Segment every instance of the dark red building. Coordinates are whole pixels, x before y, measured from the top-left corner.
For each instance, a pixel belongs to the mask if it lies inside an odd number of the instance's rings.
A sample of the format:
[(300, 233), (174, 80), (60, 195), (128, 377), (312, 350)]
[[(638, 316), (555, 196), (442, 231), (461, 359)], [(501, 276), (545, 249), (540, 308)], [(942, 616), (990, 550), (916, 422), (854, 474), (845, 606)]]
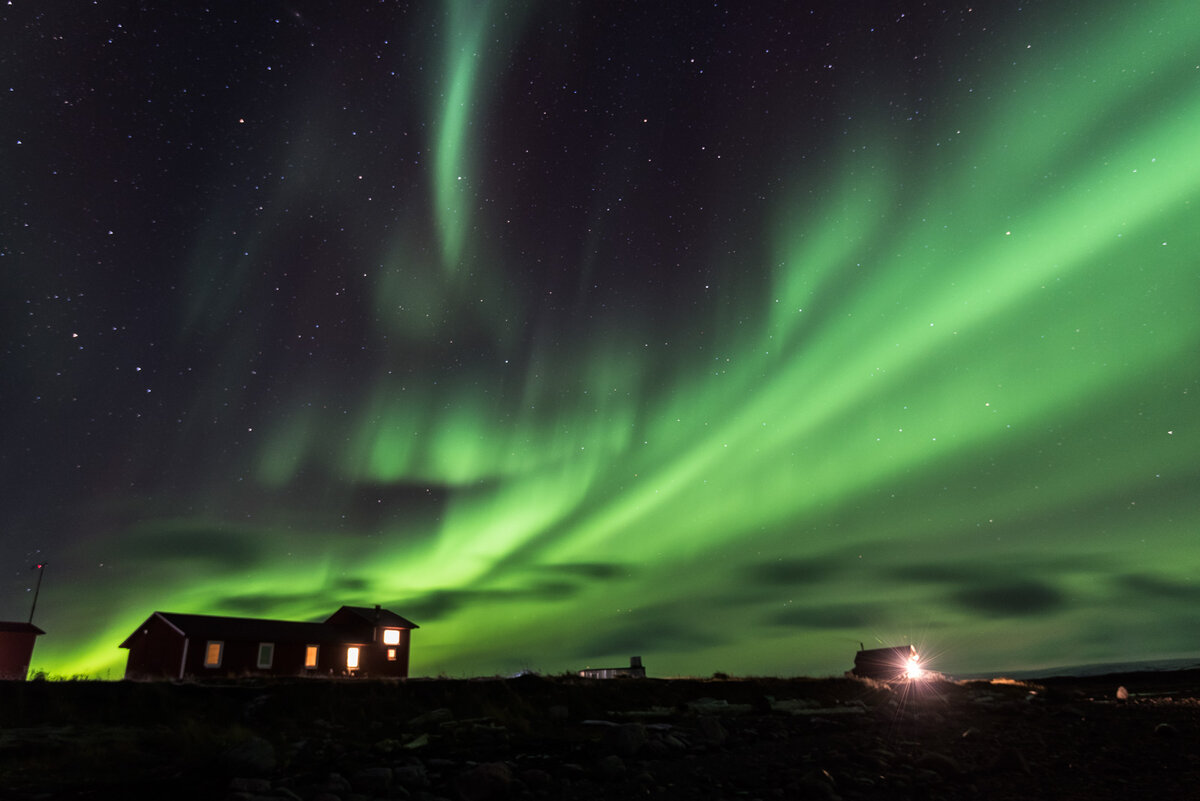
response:
[(39, 628), (29, 623), (0, 621), (0, 680), (26, 680), (36, 637), (46, 633)]
[(871, 649), (860, 649), (855, 656), (855, 665), (851, 672), (854, 676), (883, 680), (894, 680), (912, 676), (914, 671), (918, 670), (918, 655), (915, 648), (909, 645)]
[(152, 614), (119, 647), (129, 649), (125, 678), (138, 680), (257, 676), (294, 676), (307, 675), (405, 678), (408, 674), (411, 630), (419, 626), (381, 607), (342, 607), (323, 622), (301, 622), (159, 612)]

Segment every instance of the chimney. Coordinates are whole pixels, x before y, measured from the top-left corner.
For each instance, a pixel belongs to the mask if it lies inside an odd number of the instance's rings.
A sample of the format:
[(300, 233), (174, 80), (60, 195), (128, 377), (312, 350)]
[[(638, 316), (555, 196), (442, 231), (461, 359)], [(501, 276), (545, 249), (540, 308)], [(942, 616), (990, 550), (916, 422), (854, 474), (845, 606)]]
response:
[(642, 667), (642, 660), (641, 656), (632, 656), (630, 659), (630, 668), (638, 668)]

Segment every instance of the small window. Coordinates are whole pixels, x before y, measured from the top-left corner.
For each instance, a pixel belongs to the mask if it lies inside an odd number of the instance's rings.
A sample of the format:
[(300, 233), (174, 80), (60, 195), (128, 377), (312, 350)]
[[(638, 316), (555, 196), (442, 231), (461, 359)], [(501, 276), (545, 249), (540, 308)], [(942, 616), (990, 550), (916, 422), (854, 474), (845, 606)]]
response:
[(257, 666), (259, 668), (270, 668), (273, 663), (273, 659), (274, 643), (259, 643)]
[(223, 651), (223, 642), (219, 641), (208, 641), (205, 653), (205, 659), (204, 666), (210, 668), (216, 668), (221, 666)]
[(388, 661), (396, 661), (397, 657), (397, 648), (387, 648), (387, 657)]
[(347, 649), (347, 657), (346, 664), (349, 669), (357, 669), (359, 666), (359, 647), (352, 646)]
[(384, 629), (383, 634), (383, 643), (386, 645), (398, 645), (400, 641), (400, 629)]
[(304, 666), (308, 669), (315, 669), (318, 665), (318, 660), (319, 646), (315, 645), (307, 645), (305, 652), (305, 661)]

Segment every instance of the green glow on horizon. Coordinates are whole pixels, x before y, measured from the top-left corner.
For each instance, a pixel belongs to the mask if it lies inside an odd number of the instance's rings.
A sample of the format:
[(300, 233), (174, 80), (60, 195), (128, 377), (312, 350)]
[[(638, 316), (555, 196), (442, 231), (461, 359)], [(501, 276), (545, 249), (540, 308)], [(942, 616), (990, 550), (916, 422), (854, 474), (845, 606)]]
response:
[[(80, 646), (40, 645), (34, 661), (67, 675), (123, 664), (113, 648), (153, 607), (193, 611), (213, 597), (255, 595), (277, 617), (316, 618), (342, 603), (386, 603), (423, 625), (414, 638), (413, 673), (569, 668), (597, 641), (596, 661), (623, 659), (643, 631), (657, 672), (835, 670), (870, 624), (884, 637), (923, 629), (964, 644), (963, 669), (1011, 659), (1004, 642), (1030, 642), (1024, 658), (1050, 661), (1064, 628), (1080, 633), (1080, 658), (1102, 657), (1116, 617), (1135, 628), (1146, 626), (1094, 576), (1118, 569), (1100, 556), (1125, 548), (1118, 562), (1160, 577), (1164, 596), (1193, 581), (1200, 563), (1181, 549), (1198, 521), (1183, 492), (1196, 480), (1195, 361), (1200, 328), (1195, 257), (1200, 251), (1200, 97), (1192, 26), (1134, 26), (1152, 15), (1143, 8), (1070, 42), (1044, 41), (975, 89), (998, 99), (909, 143), (901, 123), (884, 124), (841, 153), (832, 176), (814, 188), (811, 174), (793, 175), (791, 194), (763, 222), (770, 293), (735, 310), (744, 327), (712, 321), (720, 335), (703, 349), (665, 342), (649, 321), (587, 320), (561, 345), (538, 344), (520, 369), (490, 352), (451, 375), (439, 365), (402, 365), (355, 392), (344, 416), (323, 411), (340, 389), (303, 389), (279, 416), (249, 471), (268, 498), (319, 466), (333, 506), (362, 488), (426, 487), (445, 503), (427, 517), (384, 519), (364, 537), (328, 536), (327, 522), (299, 523), (297, 554), (254, 577), (218, 573), (140, 590)], [(471, 259), (479, 95), (491, 6), (452, 2), (432, 181), (441, 266), (450, 273)], [(1051, 589), (1042, 617), (989, 615), (986, 599), (951, 602), (943, 584), (905, 581), (879, 565), (959, 566), (967, 555), (988, 564), (1025, 566), (1029, 580)], [(420, 315), (457, 302), (443, 283), (408, 278), (400, 265), (375, 287), (391, 310), (406, 295), (419, 315), (376, 322), (377, 329), (417, 341), (441, 339), (442, 324)], [(1056, 525), (1073, 539), (1055, 566), (1024, 564)], [(796, 569), (794, 585), (745, 578), (774, 560)], [(1149, 631), (1126, 635), (1137, 648), (1163, 650)], [(292, 536), (252, 520), (246, 537)], [(828, 625), (786, 622), (803, 608)], [(832, 579), (805, 573), (807, 562), (831, 566)], [(823, 596), (833, 582), (850, 600), (834, 604)], [(1154, 5), (1167, 20), (1177, 4)]]

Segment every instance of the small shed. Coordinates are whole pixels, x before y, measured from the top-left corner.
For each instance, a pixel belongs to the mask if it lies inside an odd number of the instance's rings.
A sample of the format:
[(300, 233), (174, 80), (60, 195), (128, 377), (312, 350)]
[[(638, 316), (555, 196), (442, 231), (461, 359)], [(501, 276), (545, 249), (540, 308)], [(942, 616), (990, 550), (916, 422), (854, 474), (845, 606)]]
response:
[(860, 649), (855, 656), (855, 665), (850, 674), (855, 676), (889, 681), (905, 677), (917, 657), (916, 647), (909, 645), (870, 649)]
[(620, 678), (646, 678), (646, 673), (640, 656), (631, 656), (630, 665), (626, 667), (598, 668), (586, 668), (579, 671), (578, 675), (585, 678), (597, 678), (601, 679)]
[(24, 681), (28, 674), (32, 653), (37, 637), (46, 633), (32, 623), (0, 621), (0, 680), (11, 680)]
[(119, 646), (129, 650), (125, 678), (135, 680), (265, 676), (344, 676), (405, 678), (408, 674), (411, 630), (418, 625), (383, 608), (343, 606), (321, 623), (160, 612), (153, 613)]

